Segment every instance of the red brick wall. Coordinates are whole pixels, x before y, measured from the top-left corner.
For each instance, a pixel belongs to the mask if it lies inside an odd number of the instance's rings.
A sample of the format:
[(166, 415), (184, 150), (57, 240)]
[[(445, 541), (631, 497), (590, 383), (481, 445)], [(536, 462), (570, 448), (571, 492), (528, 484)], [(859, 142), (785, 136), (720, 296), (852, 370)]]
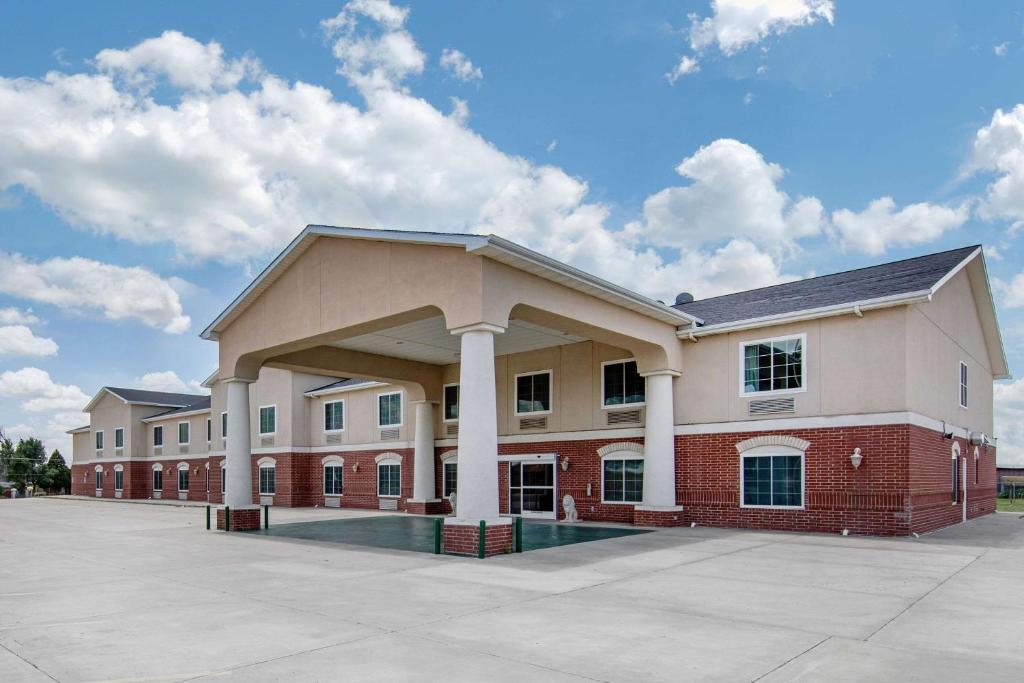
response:
[[(443, 544), (445, 553), (462, 555), (479, 556), (479, 525), (445, 525), (443, 530)], [(485, 526), (484, 557), (511, 552), (513, 541), (513, 524), (501, 524)]]
[(921, 533), (961, 522), (963, 517), (963, 481), (959, 482), (957, 500), (953, 503), (952, 486), (952, 450), (954, 442), (960, 445), (960, 459), (957, 469), (962, 479), (964, 459), (967, 463), (967, 511), (969, 519), (994, 512), (996, 503), (996, 452), (994, 447), (978, 447), (979, 457), (975, 462), (974, 447), (961, 437), (953, 441), (945, 439), (937, 432), (917, 427), (910, 427), (911, 441), (910, 454), (911, 462), (909, 486), (913, 518), (911, 532)]

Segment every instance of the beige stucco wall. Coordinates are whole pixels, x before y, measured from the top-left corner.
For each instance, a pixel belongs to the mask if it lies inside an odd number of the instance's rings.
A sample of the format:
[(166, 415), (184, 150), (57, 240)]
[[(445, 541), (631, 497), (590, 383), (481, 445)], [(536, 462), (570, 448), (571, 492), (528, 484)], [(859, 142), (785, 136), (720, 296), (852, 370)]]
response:
[(72, 435), (72, 452), (70, 462), (76, 462), (78, 463), (90, 461), (94, 458), (94, 450), (92, 447), (94, 441), (90, 441), (93, 437), (91, 432), (77, 433)]
[[(377, 395), (403, 390), (399, 386), (387, 384), (377, 384), (361, 389), (342, 392), (310, 398), (300, 396), (307, 402), (308, 430), (311, 447), (328, 445), (327, 434), (324, 430), (324, 403), (336, 401), (344, 401), (344, 431), (337, 434), (338, 444), (332, 445), (350, 445), (379, 443), (383, 444), (412, 441), (415, 431), (415, 409), (409, 402), (407, 395), (403, 391), (402, 400), (402, 422), (397, 440), (380, 441), (380, 430), (377, 426)], [(435, 408), (440, 414), (440, 405)]]
[[(131, 407), (121, 400), (105, 391), (103, 395), (90, 412), (90, 429), (89, 440), (86, 445), (85, 457), (80, 458), (80, 462), (94, 459), (98, 457), (105, 459), (112, 459), (116, 457), (128, 457), (132, 452), (131, 434), (132, 430)], [(125, 438), (124, 449), (119, 455), (115, 453), (115, 429), (120, 427), (125, 429)], [(101, 452), (95, 449), (95, 435), (97, 431), (104, 431), (104, 448)]]
[[(157, 455), (153, 442), (153, 431), (156, 426), (163, 426), (163, 446), (160, 457), (205, 455), (212, 450), (216, 450), (216, 441), (217, 433), (216, 424), (212, 425), (213, 439), (208, 443), (206, 439), (207, 420), (210, 416), (209, 411), (194, 415), (174, 416), (145, 423), (145, 453), (150, 456)], [(189, 422), (189, 443), (186, 447), (178, 444), (178, 425), (183, 422)]]

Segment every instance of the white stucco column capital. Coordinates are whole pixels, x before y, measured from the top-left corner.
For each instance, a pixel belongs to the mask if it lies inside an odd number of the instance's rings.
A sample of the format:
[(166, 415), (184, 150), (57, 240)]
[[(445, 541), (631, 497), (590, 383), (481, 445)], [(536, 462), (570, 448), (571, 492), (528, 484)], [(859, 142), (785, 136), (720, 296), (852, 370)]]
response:
[(494, 334), (500, 334), (506, 331), (506, 327), (490, 323), (482, 322), (450, 329), (449, 332), (454, 335), (461, 335), (468, 332), (490, 332)]
[(674, 378), (682, 376), (680, 371), (668, 369), (660, 369), (644, 372), (637, 373), (642, 377), (668, 376)]
[(409, 401), (410, 405), (428, 404), (433, 405), (437, 405), (441, 402), (435, 400), (423, 399), (413, 400)]
[(256, 382), (258, 380), (239, 377), (229, 377), (221, 380), (224, 384), (231, 383), (238, 383), (251, 384)]

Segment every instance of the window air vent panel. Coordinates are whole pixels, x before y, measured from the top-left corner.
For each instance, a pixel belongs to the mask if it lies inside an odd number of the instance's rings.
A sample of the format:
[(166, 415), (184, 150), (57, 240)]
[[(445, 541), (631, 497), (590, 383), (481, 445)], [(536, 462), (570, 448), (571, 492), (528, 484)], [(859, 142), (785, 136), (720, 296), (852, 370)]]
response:
[(162, 455), (163, 451), (163, 450), (162, 446), (157, 446), (153, 448), (154, 454), (155, 455)]
[(326, 443), (330, 445), (336, 444), (340, 444), (342, 441), (341, 434), (326, 434)]
[(641, 412), (638, 408), (633, 410), (629, 410), (607, 411), (606, 416), (606, 423), (608, 426), (625, 424), (639, 424), (641, 420)]
[(795, 401), (793, 397), (784, 397), (786, 398), (762, 399), (751, 400), (748, 404), (748, 416), (766, 415), (785, 414), (795, 412)]
[(336, 508), (341, 508), (341, 502), (339, 497), (327, 496), (325, 499), (325, 507)]
[(446, 436), (458, 436), (459, 430), (459, 424), (446, 424)]
[(271, 436), (272, 437), (261, 437), (260, 443), (262, 448), (263, 447), (275, 446), (275, 438)]
[(531, 417), (529, 418), (522, 418), (519, 422), (519, 428), (522, 430), (532, 430), (547, 429), (547, 417)]
[(388, 429), (380, 429), (380, 440), (399, 440), (399, 428), (390, 428)]
[(379, 509), (383, 510), (398, 511), (398, 500), (393, 498), (380, 498), (379, 501)]
[(180, 445), (179, 448), (179, 452), (182, 454), (189, 454), (190, 450), (189, 445)]

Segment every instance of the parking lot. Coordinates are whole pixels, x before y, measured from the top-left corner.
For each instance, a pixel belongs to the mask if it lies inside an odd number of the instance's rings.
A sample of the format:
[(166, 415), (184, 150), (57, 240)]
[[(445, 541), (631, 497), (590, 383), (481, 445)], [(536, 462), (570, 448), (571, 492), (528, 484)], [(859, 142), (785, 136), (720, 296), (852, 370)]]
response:
[[(206, 531), (203, 508), (69, 499), (28, 499), (0, 502), (0, 681), (216, 680), (221, 681), (448, 681), (599, 680), (604, 681), (1019, 680), (1024, 670), (1024, 630), (1019, 599), (1024, 580), (1024, 519), (1005, 512), (918, 539), (880, 539), (697, 528), (663, 530), (480, 560), (289, 538)], [(375, 513), (274, 509), (274, 524), (367, 516)]]

